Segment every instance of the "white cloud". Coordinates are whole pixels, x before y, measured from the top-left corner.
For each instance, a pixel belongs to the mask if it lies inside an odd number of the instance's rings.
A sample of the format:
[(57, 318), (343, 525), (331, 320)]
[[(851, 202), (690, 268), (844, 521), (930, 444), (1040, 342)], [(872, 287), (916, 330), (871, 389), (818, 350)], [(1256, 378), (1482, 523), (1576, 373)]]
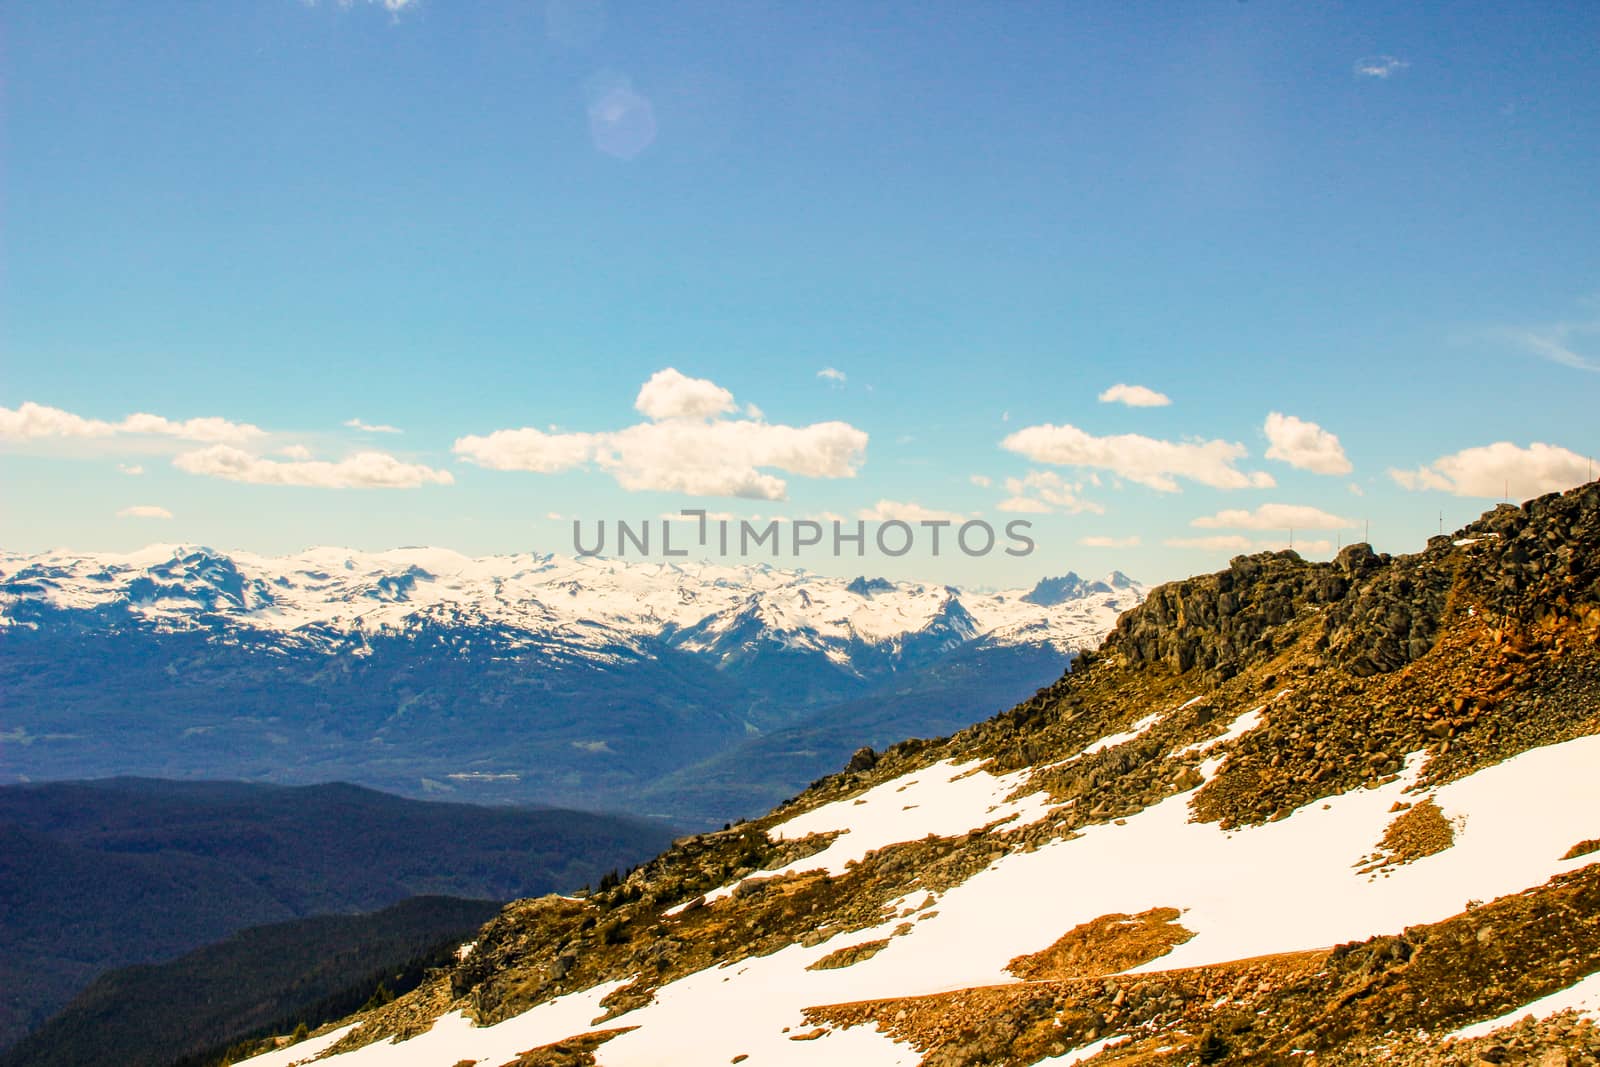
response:
[(1138, 534), (1120, 538), (1107, 536), (1092, 535), (1079, 538), (1078, 544), (1086, 547), (1103, 548), (1121, 548), (1136, 547), (1142, 542)]
[(163, 519), (173, 519), (172, 513), (165, 508), (155, 505), (133, 505), (119, 510), (116, 514), (118, 518)]
[(843, 385), (847, 380), (847, 375), (843, 372), (831, 366), (823, 369), (817, 372), (817, 377), (828, 381), (838, 385)]
[(681, 418), (708, 418), (735, 411), (734, 394), (706, 379), (691, 378), (670, 367), (657, 372), (641, 387), (634, 405), (636, 410), (653, 420)]
[(552, 511), (553, 512), (547, 512), (545, 517), (547, 520), (558, 521), (562, 520), (563, 516), (561, 513)]
[(961, 523), (967, 521), (968, 516), (953, 512), (927, 508), (914, 503), (900, 502), (881, 498), (873, 507), (860, 509), (857, 514), (858, 518), (870, 521), (882, 522), (896, 520), (912, 523), (927, 521), (947, 521), (953, 523)]
[(992, 486), (992, 479), (987, 476), (979, 474), (970, 475), (969, 481), (973, 485), (980, 488), (988, 488)]
[(1240, 535), (1215, 535), (1213, 536), (1186, 538), (1168, 538), (1163, 543), (1170, 547), (1201, 549), (1209, 551), (1249, 551), (1255, 544), (1250, 538)]
[(117, 469), (126, 475), (133, 476), (142, 476), (145, 472), (143, 465), (134, 464), (130, 465), (126, 464), (119, 464)]
[(53, 437), (108, 437), (117, 431), (114, 425), (105, 421), (87, 419), (63, 410), (25, 401), (16, 409), (0, 407), (0, 438), (15, 439), (35, 439)]
[(852, 478), (863, 460), (869, 435), (843, 422), (832, 421), (796, 427), (746, 419), (713, 418), (736, 409), (731, 393), (709, 381), (688, 378), (671, 369), (655, 374), (640, 391), (635, 407), (655, 421), (606, 432), (549, 433), (532, 428), (496, 431), (487, 435), (461, 437), (453, 449), (464, 460), (489, 469), (555, 473), (593, 465), (612, 476), (623, 489), (675, 492), (695, 496), (719, 496), (774, 500), (786, 499), (787, 483), (763, 467), (811, 478)]
[[(662, 513), (659, 517), (665, 521), (685, 522), (698, 524), (702, 519), (700, 515), (685, 515), (681, 511)], [(740, 516), (732, 512), (707, 510), (703, 517), (706, 522), (738, 521)], [(761, 519), (761, 515), (749, 515), (749, 521), (755, 521)]]
[(1363, 58), (1355, 63), (1353, 69), (1358, 76), (1386, 79), (1407, 68), (1410, 64), (1406, 61), (1390, 55), (1377, 55)]
[(1362, 497), (1365, 495), (1362, 487), (1358, 483), (1352, 482), (1345, 487), (1351, 494), (1358, 497)]
[(1257, 542), (1258, 549), (1262, 550), (1279, 551), (1286, 549), (1291, 549), (1299, 553), (1323, 554), (1331, 552), (1334, 547), (1334, 543), (1326, 539), (1302, 539), (1297, 537), (1292, 542), (1284, 540), (1262, 540)]
[(343, 425), (361, 432), (370, 433), (397, 434), (403, 432), (397, 427), (385, 424), (368, 424), (357, 418), (352, 418), (345, 421)]
[(1497, 499), (1508, 493), (1511, 498), (1521, 499), (1569, 489), (1590, 479), (1590, 460), (1565, 448), (1543, 443), (1534, 443), (1524, 449), (1510, 442), (1499, 442), (1447, 455), (1413, 471), (1390, 469), (1390, 476), (1404, 488), (1415, 490), (1437, 490), (1464, 496)]
[(101, 438), (122, 435), (166, 436), (198, 443), (239, 443), (265, 435), (263, 430), (253, 425), (233, 422), (217, 417), (203, 417), (177, 421), (146, 413), (135, 413), (118, 422), (90, 419), (60, 409), (25, 401), (16, 409), (0, 407), (0, 438), (23, 440), (55, 438)]
[(1216, 515), (1196, 518), (1189, 524), (1197, 528), (1267, 530), (1310, 529), (1326, 530), (1350, 528), (1359, 525), (1353, 520), (1344, 518), (1310, 506), (1269, 503), (1250, 511), (1239, 509), (1224, 510)]
[(1314, 423), (1273, 411), (1265, 418), (1264, 431), (1270, 444), (1265, 458), (1280, 460), (1294, 467), (1326, 475), (1348, 474), (1352, 467), (1337, 436)]
[(1099, 504), (1081, 499), (1077, 494), (1081, 489), (1081, 484), (1069, 484), (1055, 472), (1035, 470), (1020, 478), (1007, 478), (1004, 489), (1011, 495), (998, 506), (1001, 511), (1027, 513), (1045, 513), (1057, 511), (1075, 514), (1084, 512), (1103, 513), (1104, 508)]
[(1169, 396), (1140, 385), (1131, 385), (1119, 383), (1107, 389), (1098, 396), (1100, 403), (1119, 403), (1132, 407), (1157, 407), (1171, 405)]
[(549, 433), (531, 427), (514, 430), (500, 430), (485, 436), (469, 436), (458, 439), (454, 445), (454, 452), (468, 461), (490, 469), (527, 471), (544, 474), (555, 473), (575, 468), (595, 458), (599, 441), (607, 435), (579, 433)]
[(1096, 437), (1074, 426), (1045, 424), (1017, 430), (1002, 441), (1002, 447), (1038, 462), (1103, 469), (1159, 491), (1177, 492), (1179, 477), (1216, 488), (1270, 488), (1276, 483), (1267, 472), (1243, 472), (1235, 464), (1248, 454), (1243, 445), (1219, 440), (1172, 442), (1131, 434)]
[(311, 460), (314, 454), (308, 447), (300, 444), (292, 444), (277, 450), (279, 454), (291, 459), (300, 460)]
[(215, 445), (208, 448), (180, 454), (174, 460), (174, 466), (189, 473), (254, 484), (330, 488), (415, 488), (428, 484), (452, 485), (454, 477), (448, 472), (405, 462), (382, 452), (360, 452), (336, 462), (309, 460), (280, 461), (257, 456), (227, 445)]
[(1335, 548), (1333, 543), (1325, 539), (1295, 539), (1292, 544), (1286, 539), (1253, 539), (1240, 535), (1215, 535), (1204, 537), (1166, 539), (1163, 543), (1169, 547), (1195, 549), (1205, 551), (1239, 553), (1248, 552), (1279, 551), (1291, 548), (1299, 553), (1325, 554)]
[(129, 416), (118, 425), (119, 432), (134, 434), (160, 435), (200, 443), (237, 443), (263, 436), (266, 432), (253, 425), (236, 423), (217, 417), (206, 417), (177, 421), (154, 415), (140, 413)]

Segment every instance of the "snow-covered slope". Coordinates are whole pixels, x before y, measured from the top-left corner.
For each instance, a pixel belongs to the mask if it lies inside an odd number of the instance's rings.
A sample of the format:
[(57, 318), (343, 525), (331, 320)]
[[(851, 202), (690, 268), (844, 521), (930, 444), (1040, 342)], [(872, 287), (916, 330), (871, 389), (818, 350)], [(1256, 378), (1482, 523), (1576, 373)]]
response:
[[(1118, 825), (1098, 825), (1079, 836), (1007, 853), (947, 890), (914, 892), (889, 902), (877, 924), (848, 928), (768, 954), (701, 970), (658, 987), (648, 1005), (613, 1015), (603, 1001), (629, 983), (631, 975), (556, 998), (495, 1025), (475, 1026), (459, 1011), (445, 1015), (427, 1033), (402, 1041), (384, 1040), (326, 1061), (343, 1067), (452, 1067), (464, 1060), (500, 1066), (533, 1048), (596, 1030), (619, 1032), (596, 1051), (604, 1067), (654, 1067), (703, 1063), (913, 1065), (924, 1061), (917, 1049), (872, 1026), (820, 1026), (807, 1008), (932, 996), (973, 988), (1025, 986), (1007, 966), (1095, 919), (1172, 908), (1190, 939), (1150, 963), (1130, 968), (1118, 986), (1139, 982), (1139, 974), (1211, 966), (1272, 954), (1309, 950), (1450, 918), (1469, 900), (1493, 900), (1587, 865), (1594, 857), (1561, 859), (1568, 846), (1593, 831), (1592, 813), (1600, 810), (1600, 738), (1590, 736), (1535, 750), (1426, 794), (1460, 827), (1453, 848), (1380, 874), (1367, 873), (1364, 861), (1394, 818), (1393, 806), (1416, 802), (1420, 755), (1396, 781), (1307, 806), (1284, 820), (1228, 833), (1190, 818), (1191, 791), (1180, 792)], [(958, 837), (1001, 821), (1010, 833), (1043, 818), (1049, 809), (1041, 792), (1007, 803), (1019, 783), (964, 765), (942, 762), (881, 783), (861, 797), (836, 801), (770, 828), (778, 836), (839, 832), (826, 851), (753, 879), (822, 868), (837, 878), (875, 849), (936, 834)], [(885, 947), (849, 967), (816, 967), (842, 949), (881, 941)], [(726, 888), (703, 898), (714, 909), (728, 894)]]
[[(482, 931), (451, 974), (310, 1051), (341, 1067), (741, 1064), (1320, 1063), (1588, 1063), (1600, 1052), (1595, 991), (1600, 963), (1600, 531), (1600, 486), (1493, 513), (1417, 556), (1389, 559), (1355, 545), (1330, 564), (1306, 564), (1289, 553), (1237, 559), (1228, 571), (1160, 588), (1066, 678), (1011, 711), (940, 742), (913, 742), (863, 757), (755, 823), (692, 837), (593, 896), (518, 902)], [(1502, 1030), (1526, 1011), (1557, 1020)]]

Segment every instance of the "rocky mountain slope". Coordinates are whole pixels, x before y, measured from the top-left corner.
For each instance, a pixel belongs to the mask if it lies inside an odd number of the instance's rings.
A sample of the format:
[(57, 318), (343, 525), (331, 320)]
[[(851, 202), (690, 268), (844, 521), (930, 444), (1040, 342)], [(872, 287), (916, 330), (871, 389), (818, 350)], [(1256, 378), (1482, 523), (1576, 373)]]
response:
[(405, 998), (251, 1062), (269, 1067), (306, 1060), (364, 1067), (717, 1064), (1135, 1064), (1596, 1063), (1600, 1050), (1600, 547), (1600, 484), (1501, 508), (1414, 555), (1391, 558), (1354, 545), (1326, 564), (1284, 553), (1239, 557), (1223, 572), (1161, 587), (1121, 619), (1100, 650), (1012, 710), (940, 740), (858, 752), (848, 765), (756, 821), (688, 838), (594, 895), (518, 901), (480, 932), (456, 964)]
[[(435, 548), (364, 554), (326, 548), (278, 559), (181, 546), (157, 546), (129, 555), (0, 556), (0, 782), (119, 774), (310, 781), (347, 780), (407, 794), (643, 811), (702, 826), (765, 810), (847, 756), (852, 746), (827, 728), (871, 696), (887, 739), (941, 733), (973, 721), (973, 710), (1003, 707), (1059, 675), (1075, 648), (1092, 646), (1144, 590), (1120, 574), (1093, 583), (1069, 574), (1031, 590), (985, 593), (875, 579), (844, 580), (762, 566), (678, 565), (536, 555), (473, 559)], [(793, 764), (734, 761), (734, 776), (714, 789), (663, 779), (768, 733), (812, 726), (808, 756)]]

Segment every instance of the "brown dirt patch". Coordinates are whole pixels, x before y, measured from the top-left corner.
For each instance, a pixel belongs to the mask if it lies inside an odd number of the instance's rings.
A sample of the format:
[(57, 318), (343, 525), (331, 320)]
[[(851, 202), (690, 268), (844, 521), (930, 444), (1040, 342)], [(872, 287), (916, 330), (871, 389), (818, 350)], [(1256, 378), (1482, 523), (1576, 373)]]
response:
[(885, 938), (860, 943), (842, 948), (830, 953), (811, 964), (806, 970), (817, 970), (840, 969), (871, 958), (889, 944), (890, 939)]
[(1385, 868), (1407, 864), (1448, 849), (1454, 842), (1456, 826), (1443, 812), (1432, 797), (1422, 800), (1400, 813), (1388, 826), (1376, 852), (1362, 861), (1361, 873), (1371, 873)]
[(1166, 954), (1174, 947), (1190, 940), (1195, 934), (1177, 923), (1180, 913), (1176, 908), (1160, 907), (1134, 915), (1119, 913), (1105, 915), (1074, 927), (1046, 949), (1011, 960), (1006, 969), (1016, 977), (1026, 980), (1060, 980), (1113, 974), (1141, 965)]
[(585, 1033), (527, 1051), (501, 1067), (593, 1067), (596, 1063), (595, 1051), (607, 1041), (637, 1028), (630, 1026)]

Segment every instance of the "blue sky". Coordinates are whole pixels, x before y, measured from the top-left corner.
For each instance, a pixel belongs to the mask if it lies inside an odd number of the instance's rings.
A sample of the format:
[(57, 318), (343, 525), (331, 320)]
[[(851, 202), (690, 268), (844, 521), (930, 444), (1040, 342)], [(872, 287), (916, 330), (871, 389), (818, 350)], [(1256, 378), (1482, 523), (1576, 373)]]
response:
[[(1400, 552), (1496, 503), (1587, 478), (1600, 384), (1600, 10), (1590, 4), (1333, 5), (1244, 3), (981, 5), (256, 0), (248, 3), (6, 4), (0, 546), (15, 551), (127, 548), (162, 540), (280, 553), (313, 544), (443, 544), (473, 553), (570, 549), (570, 518), (654, 517), (686, 506), (739, 515), (1028, 519), (1040, 549), (1029, 558), (803, 561), (816, 568), (992, 585), (1115, 566), (1152, 581), (1207, 569), (1289, 536), (1314, 556), (1370, 527), (1377, 548)], [(1115, 385), (1141, 386), (1170, 402), (1152, 407), (1098, 399)], [(640, 388), (665, 370), (651, 417)]]

